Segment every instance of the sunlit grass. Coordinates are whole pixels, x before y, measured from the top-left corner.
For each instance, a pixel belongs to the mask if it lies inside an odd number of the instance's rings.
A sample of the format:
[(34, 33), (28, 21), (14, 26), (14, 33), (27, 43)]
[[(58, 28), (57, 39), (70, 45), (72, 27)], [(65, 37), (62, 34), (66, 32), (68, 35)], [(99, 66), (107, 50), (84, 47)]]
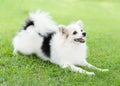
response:
[[(120, 84), (120, 37), (119, 39), (120, 33), (120, 1), (118, 0), (60, 0), (6, 0), (1, 0), (0, 3), (0, 85), (5, 86), (22, 86), (20, 85), (27, 86), (119, 86)], [(110, 71), (106, 73), (95, 71), (96, 75), (97, 76), (89, 76), (82, 74), (72, 72), (68, 69), (63, 70), (59, 66), (52, 64), (49, 62), (42, 61), (42, 60), (34, 56), (13, 55), (13, 53), (12, 40), (16, 33), (22, 26), (24, 22), (24, 21), (27, 17), (28, 13), (32, 11), (36, 11), (37, 9), (41, 9), (47, 11), (52, 15), (54, 20), (59, 24), (68, 24), (72, 22), (77, 20), (82, 19), (85, 24), (85, 29), (87, 33), (87, 41), (89, 54), (88, 57), (88, 61), (94, 65), (98, 67), (104, 68), (108, 68)], [(84, 68), (88, 70), (90, 69), (86, 68)], [(94, 70), (89, 70), (92, 71)]]

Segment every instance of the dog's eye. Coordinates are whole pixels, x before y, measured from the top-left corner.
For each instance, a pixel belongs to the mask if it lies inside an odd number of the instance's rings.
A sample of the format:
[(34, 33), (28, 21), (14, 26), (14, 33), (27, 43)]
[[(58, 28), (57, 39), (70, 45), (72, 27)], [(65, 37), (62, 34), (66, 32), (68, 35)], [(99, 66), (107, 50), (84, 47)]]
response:
[(73, 35), (77, 34), (77, 31), (75, 31), (74, 30)]
[(83, 30), (80, 31), (83, 32)]

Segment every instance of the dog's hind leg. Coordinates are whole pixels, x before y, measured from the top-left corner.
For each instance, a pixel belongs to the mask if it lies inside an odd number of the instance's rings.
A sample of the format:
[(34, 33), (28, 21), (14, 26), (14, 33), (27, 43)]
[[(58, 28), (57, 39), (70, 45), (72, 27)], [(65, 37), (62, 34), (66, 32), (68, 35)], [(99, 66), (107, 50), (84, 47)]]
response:
[(14, 49), (13, 53), (15, 56), (18, 52), (16, 49)]
[(105, 72), (110, 70), (108, 69), (104, 69), (98, 68), (87, 62), (86, 62), (84, 66), (86, 66), (92, 69), (102, 71), (100, 72)]
[(85, 70), (84, 70), (81, 68), (74, 65), (69, 64), (66, 64), (62, 65), (62, 68), (65, 68), (70, 67), (72, 71), (73, 71), (86, 74), (89, 75), (95, 75), (95, 73), (93, 72), (89, 72)]

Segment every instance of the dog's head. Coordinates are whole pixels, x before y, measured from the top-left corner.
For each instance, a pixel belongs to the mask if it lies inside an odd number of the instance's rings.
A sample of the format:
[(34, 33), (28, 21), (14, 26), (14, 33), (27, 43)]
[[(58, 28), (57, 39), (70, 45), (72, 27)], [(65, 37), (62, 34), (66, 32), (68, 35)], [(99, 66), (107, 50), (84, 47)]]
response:
[(62, 34), (66, 39), (67, 40), (71, 42), (80, 43), (85, 43), (86, 39), (85, 40), (86, 36), (86, 33), (83, 29), (83, 25), (82, 21), (78, 21), (76, 22), (71, 24), (67, 26), (61, 25), (60, 24), (59, 29)]

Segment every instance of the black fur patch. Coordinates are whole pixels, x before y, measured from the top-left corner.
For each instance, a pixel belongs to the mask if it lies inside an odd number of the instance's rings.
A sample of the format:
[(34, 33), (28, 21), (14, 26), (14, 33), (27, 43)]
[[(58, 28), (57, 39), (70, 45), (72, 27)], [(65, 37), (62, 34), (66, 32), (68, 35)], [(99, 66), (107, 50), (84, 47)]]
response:
[(50, 58), (50, 42), (52, 37), (54, 33), (50, 33), (47, 35), (49, 36), (43, 37), (43, 44), (41, 48), (43, 52), (46, 56)]
[(30, 25), (34, 26), (34, 22), (32, 20), (28, 20), (28, 22), (27, 20), (23, 28), (25, 30), (30, 26), (32, 26)]

